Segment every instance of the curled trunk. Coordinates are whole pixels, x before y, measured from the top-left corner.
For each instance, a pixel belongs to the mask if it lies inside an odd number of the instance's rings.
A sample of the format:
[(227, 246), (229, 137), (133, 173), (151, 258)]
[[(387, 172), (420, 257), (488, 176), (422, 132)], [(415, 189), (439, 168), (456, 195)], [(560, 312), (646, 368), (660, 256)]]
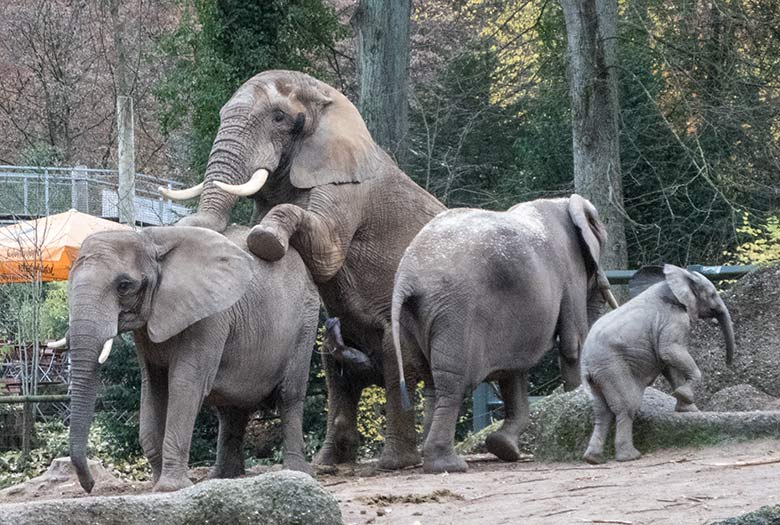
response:
[(732, 365), (735, 348), (735, 340), (733, 326), (729, 311), (721, 301), (721, 306), (716, 315), (718, 321), (726, 343), (726, 362), (728, 365)]

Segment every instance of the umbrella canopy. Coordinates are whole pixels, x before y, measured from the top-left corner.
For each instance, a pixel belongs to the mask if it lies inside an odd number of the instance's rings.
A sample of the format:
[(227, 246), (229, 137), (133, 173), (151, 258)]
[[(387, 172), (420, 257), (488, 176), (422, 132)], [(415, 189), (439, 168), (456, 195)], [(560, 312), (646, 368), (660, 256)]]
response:
[(66, 212), (30, 221), (21, 222), (0, 229), (0, 283), (10, 283), (29, 282), (39, 279), (43, 281), (67, 280), (70, 267), (77, 256), (81, 244), (86, 237), (100, 231), (130, 229), (129, 226), (102, 219), (72, 209)]

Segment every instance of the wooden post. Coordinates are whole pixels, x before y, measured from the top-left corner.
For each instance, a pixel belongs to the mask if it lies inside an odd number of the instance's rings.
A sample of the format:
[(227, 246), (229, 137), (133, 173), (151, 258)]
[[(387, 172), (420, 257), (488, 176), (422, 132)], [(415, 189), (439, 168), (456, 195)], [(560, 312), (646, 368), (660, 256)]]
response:
[(118, 215), (120, 223), (134, 225), (135, 221), (134, 199), (135, 195), (134, 133), (133, 99), (128, 96), (117, 96), (117, 125), (118, 147)]

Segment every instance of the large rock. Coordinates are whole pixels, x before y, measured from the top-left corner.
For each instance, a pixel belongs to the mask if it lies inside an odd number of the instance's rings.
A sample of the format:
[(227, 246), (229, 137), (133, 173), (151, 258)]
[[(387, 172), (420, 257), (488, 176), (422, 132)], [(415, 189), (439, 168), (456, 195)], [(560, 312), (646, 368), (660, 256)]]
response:
[(752, 512), (736, 517), (713, 523), (713, 525), (776, 525), (780, 524), (780, 504), (773, 506), (765, 506), (756, 511)]
[(780, 399), (769, 395), (761, 391), (750, 385), (741, 384), (733, 386), (727, 387), (715, 393), (702, 408), (711, 411), (734, 411), (739, 412), (746, 411), (769, 410), (780, 410)]
[(780, 267), (769, 267), (752, 272), (739, 280), (721, 295), (730, 311), (733, 320), (737, 348), (733, 366), (729, 367), (724, 363), (725, 345), (719, 328), (702, 321), (695, 323), (690, 343), (690, 352), (704, 375), (696, 390), (697, 402), (705, 406), (711, 396), (726, 387), (742, 384), (747, 384), (774, 397), (780, 397)]
[[(729, 440), (780, 436), (780, 412), (708, 412), (680, 413), (674, 412), (675, 399), (659, 390), (649, 388), (645, 391), (642, 407), (634, 425), (635, 446), (642, 452), (666, 448), (708, 445)], [(594, 420), (591, 401), (585, 390), (581, 387), (571, 392), (557, 392), (536, 403), (531, 410), (531, 422), (528, 429), (520, 438), (521, 451), (533, 454), (538, 460), (563, 461), (580, 459), (584, 452), (593, 429)], [(484, 452), (484, 438), (501, 423), (496, 421), (492, 426), (469, 438), (456, 449), (463, 454)], [(613, 430), (608, 441), (607, 455), (612, 454)]]
[(307, 474), (290, 471), (281, 471), (248, 478), (207, 481), (173, 493), (107, 497), (93, 497), (53, 500), (42, 502), (0, 505), (0, 522), (18, 525), (81, 525), (86, 523), (105, 525), (146, 525), (152, 523), (171, 525), (190, 525), (207, 523), (236, 525), (249, 524), (311, 524), (334, 525), (343, 523), (336, 499)]

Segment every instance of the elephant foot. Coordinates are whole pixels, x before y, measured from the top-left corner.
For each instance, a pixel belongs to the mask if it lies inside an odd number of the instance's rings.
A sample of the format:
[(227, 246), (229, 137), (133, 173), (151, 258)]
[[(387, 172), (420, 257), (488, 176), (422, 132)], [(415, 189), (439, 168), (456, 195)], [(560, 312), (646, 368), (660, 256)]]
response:
[(313, 474), (313, 470), (310, 464), (301, 458), (296, 457), (294, 458), (285, 458), (283, 461), (283, 468), (285, 469), (297, 471), (302, 472), (311, 476)]
[(222, 479), (233, 478), (241, 476), (245, 474), (245, 470), (243, 466), (219, 466), (215, 465), (209, 472), (206, 479)]
[(393, 450), (386, 446), (383, 451), (378, 461), (377, 468), (381, 470), (399, 470), (406, 467), (419, 465), (421, 462), (421, 455), (415, 450), (405, 450), (401, 451)]
[(515, 439), (500, 431), (496, 431), (488, 435), (485, 442), (485, 445), (488, 451), (504, 461), (512, 462), (517, 461), (520, 457), (520, 451)]
[(349, 445), (345, 445), (341, 447), (337, 447), (330, 444), (325, 444), (315, 456), (313, 460), (313, 465), (334, 465), (346, 463), (354, 463), (357, 459), (357, 447)]
[(636, 449), (632, 446), (626, 447), (616, 450), (615, 459), (621, 462), (626, 461), (630, 461), (635, 460), (640, 458), (642, 454)]
[(699, 412), (698, 408), (695, 404), (691, 403), (686, 403), (678, 399), (675, 408), (675, 412)]
[(158, 492), (172, 492), (184, 488), (186, 488), (193, 485), (192, 481), (185, 476), (178, 478), (169, 478), (162, 476), (153, 487), (153, 491)]
[(459, 472), (466, 472), (468, 468), (466, 461), (456, 454), (453, 453), (448, 455), (432, 458), (426, 455), (423, 464), (423, 470), (427, 473), (442, 473), (446, 472), (450, 473)]
[(606, 462), (605, 456), (601, 452), (591, 451), (589, 448), (584, 455), (583, 458), (587, 463), (595, 465), (602, 464)]
[(691, 386), (686, 384), (679, 387), (673, 391), (673, 395), (678, 401), (678, 403), (681, 402), (685, 404), (694, 404), (694, 394), (693, 390)]
[(256, 225), (251, 230), (247, 238), (247, 245), (250, 251), (255, 255), (264, 260), (271, 261), (276, 261), (282, 258), (285, 254), (288, 248), (288, 241), (280, 236), (275, 228), (262, 225)]

